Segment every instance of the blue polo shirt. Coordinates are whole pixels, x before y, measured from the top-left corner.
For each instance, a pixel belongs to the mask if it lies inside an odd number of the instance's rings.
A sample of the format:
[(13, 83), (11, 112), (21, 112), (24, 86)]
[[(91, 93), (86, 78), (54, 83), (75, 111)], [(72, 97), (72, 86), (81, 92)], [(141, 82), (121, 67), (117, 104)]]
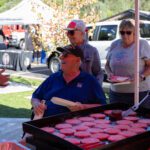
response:
[(51, 75), (36, 89), (32, 96), (32, 98), (36, 98), (42, 100), (46, 100), (47, 109), (45, 112), (44, 116), (49, 116), (71, 111), (66, 107), (54, 104), (50, 101), (52, 97), (57, 97), (62, 98), (75, 102), (79, 102), (83, 104), (106, 104), (106, 99), (103, 91), (98, 82), (96, 78), (84, 72), (80, 72), (80, 74), (74, 79), (71, 82), (67, 83), (65, 81), (63, 77), (63, 75), (61, 71), (58, 72)]

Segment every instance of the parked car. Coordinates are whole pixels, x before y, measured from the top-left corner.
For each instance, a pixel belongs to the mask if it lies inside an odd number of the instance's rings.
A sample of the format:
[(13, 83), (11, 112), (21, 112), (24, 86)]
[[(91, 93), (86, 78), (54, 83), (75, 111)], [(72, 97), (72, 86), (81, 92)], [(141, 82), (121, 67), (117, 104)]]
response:
[[(119, 26), (121, 22), (122, 21), (103, 21), (105, 22), (100, 22), (96, 23), (95, 28), (93, 33), (93, 37), (89, 36), (89, 43), (98, 49), (99, 54), (100, 56), (102, 68), (104, 71), (105, 73), (104, 66), (105, 68), (106, 58), (107, 53), (110, 48), (111, 43), (120, 38), (119, 31)], [(51, 72), (56, 71), (59, 69), (59, 57), (58, 59), (59, 53), (56, 51), (54, 51), (49, 57), (47, 61), (48, 67), (50, 68)], [(140, 26), (140, 34), (141, 38), (147, 39), (150, 44), (150, 21), (142, 21), (141, 19)], [(93, 29), (90, 27), (89, 25), (90, 29)]]
[(25, 30), (27, 26), (28, 25), (3, 25), (2, 28), (4, 34), (8, 42), (8, 46), (10, 46), (15, 47), (20, 49), (24, 49), (25, 45)]
[(12, 33), (10, 37), (9, 44), (9, 45), (15, 47), (15, 48), (24, 49), (25, 47), (25, 32), (19, 32), (15, 31), (13, 32)]

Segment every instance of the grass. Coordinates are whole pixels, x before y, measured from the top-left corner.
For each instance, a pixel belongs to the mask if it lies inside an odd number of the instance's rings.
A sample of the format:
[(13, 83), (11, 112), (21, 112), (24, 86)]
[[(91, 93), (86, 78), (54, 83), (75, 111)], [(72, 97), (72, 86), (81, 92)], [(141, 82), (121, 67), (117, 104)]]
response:
[(33, 79), (29, 78), (25, 78), (18, 76), (20, 77), (12, 76), (11, 75), (10, 81), (13, 82), (22, 83), (28, 85), (35, 86), (39, 86), (42, 82), (42, 80)]
[(30, 101), (27, 97), (31, 96), (33, 92), (34, 91), (31, 91), (27, 92), (22, 92), (14, 93), (4, 94), (0, 94), (0, 117), (4, 117), (17, 118), (29, 118), (31, 114), (31, 106)]
[[(29, 118), (31, 114), (31, 106), (29, 96), (30, 98), (33, 92), (34, 91), (29, 91), (25, 92), (10, 93), (6, 94), (0, 94), (0, 117), (20, 118)], [(12, 76), (10, 80), (10, 81), (15, 82), (22, 83), (28, 85), (34, 86), (38, 86), (40, 85), (42, 81), (40, 80), (31, 79), (27, 78), (19, 77)]]
[(22, 1), (20, 0), (0, 0), (0, 12), (6, 11), (12, 8), (18, 4), (18, 3)]

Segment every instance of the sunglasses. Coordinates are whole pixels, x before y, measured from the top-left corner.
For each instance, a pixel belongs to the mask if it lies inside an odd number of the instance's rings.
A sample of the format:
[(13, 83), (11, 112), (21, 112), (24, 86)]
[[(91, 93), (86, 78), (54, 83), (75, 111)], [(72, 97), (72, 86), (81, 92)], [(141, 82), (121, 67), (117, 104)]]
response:
[(75, 33), (75, 30), (70, 30), (66, 32), (68, 33), (67, 34), (71, 35), (72, 37)]
[(121, 36), (122, 35), (126, 35), (124, 34), (128, 35), (131, 35), (132, 33), (132, 31), (120, 31)]

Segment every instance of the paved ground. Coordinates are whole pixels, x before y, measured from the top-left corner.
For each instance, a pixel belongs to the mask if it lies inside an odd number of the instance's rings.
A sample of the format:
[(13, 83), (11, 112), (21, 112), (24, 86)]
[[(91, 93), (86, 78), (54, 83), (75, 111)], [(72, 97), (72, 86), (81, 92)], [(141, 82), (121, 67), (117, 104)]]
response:
[(31, 91), (33, 88), (30, 86), (22, 84), (19, 83), (18, 85), (18, 83), (10, 82), (8, 86), (0, 86), (0, 94), (15, 93), (16, 92)]
[(17, 141), (21, 139), (22, 135), (23, 131), (22, 133), (22, 123), (27, 121), (30, 119), (24, 118), (0, 118), (0, 142), (4, 141), (17, 140)]
[(7, 68), (6, 73), (9, 73), (11, 75), (20, 76), (24, 77), (23, 76), (31, 78), (42, 79), (43, 79), (47, 78), (50, 74), (50, 70), (48, 69), (46, 64), (32, 64), (31, 67), (31, 69), (26, 71), (20, 71), (8, 70)]

